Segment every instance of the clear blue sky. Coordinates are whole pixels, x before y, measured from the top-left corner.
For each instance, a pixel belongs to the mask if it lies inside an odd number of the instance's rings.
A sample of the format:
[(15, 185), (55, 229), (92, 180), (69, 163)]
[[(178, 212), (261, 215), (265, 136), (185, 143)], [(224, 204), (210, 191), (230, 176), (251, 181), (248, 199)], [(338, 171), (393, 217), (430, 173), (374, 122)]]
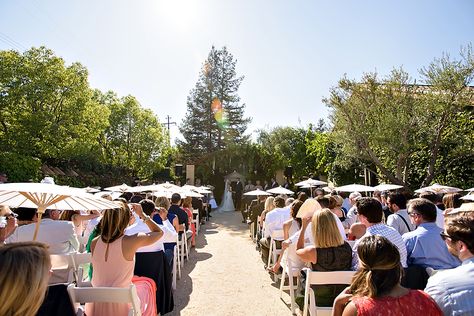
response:
[[(304, 126), (321, 118), (327, 118), (327, 109), (321, 100), (345, 73), (350, 78), (360, 78), (362, 73), (376, 70), (384, 76), (394, 67), (402, 66), (415, 78), (419, 77), (417, 70), (445, 52), (457, 57), (461, 45), (474, 44), (474, 0), (375, 1), (354, 1), (200, 0), (190, 1), (168, 0), (99, 0), (54, 1), (46, 0), (2, 0), (0, 4), (0, 49), (25, 49), (35, 46), (45, 45), (69, 63), (77, 61), (88, 67), (91, 86), (103, 90), (114, 90), (119, 96), (132, 95), (137, 97), (142, 106), (153, 109), (163, 122), (168, 114), (179, 124), (186, 113), (186, 98), (197, 80), (200, 69), (212, 45), (218, 48), (226, 45), (237, 60), (237, 73), (245, 76), (239, 93), (246, 106), (246, 115), (252, 118), (249, 133), (256, 129), (280, 126)], [(178, 129), (172, 126), (172, 138), (178, 136)]]

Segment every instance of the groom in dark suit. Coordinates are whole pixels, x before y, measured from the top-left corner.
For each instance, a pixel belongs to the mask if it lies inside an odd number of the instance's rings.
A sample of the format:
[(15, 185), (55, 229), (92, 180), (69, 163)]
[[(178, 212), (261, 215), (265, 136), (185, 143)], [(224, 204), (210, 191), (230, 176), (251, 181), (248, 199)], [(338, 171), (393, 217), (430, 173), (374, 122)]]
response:
[(239, 178), (237, 178), (237, 182), (236, 182), (234, 187), (233, 190), (235, 193), (235, 199), (234, 204), (237, 211), (240, 211), (241, 209), (243, 189), (243, 185)]

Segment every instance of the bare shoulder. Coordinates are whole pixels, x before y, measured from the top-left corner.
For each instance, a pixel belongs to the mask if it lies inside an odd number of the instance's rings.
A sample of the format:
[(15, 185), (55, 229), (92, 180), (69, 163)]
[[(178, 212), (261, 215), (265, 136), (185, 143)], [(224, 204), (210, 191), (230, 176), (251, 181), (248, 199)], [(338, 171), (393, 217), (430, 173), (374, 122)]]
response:
[(354, 302), (352, 302), (352, 301), (348, 303), (344, 309), (342, 316), (353, 316), (357, 315), (357, 308)]

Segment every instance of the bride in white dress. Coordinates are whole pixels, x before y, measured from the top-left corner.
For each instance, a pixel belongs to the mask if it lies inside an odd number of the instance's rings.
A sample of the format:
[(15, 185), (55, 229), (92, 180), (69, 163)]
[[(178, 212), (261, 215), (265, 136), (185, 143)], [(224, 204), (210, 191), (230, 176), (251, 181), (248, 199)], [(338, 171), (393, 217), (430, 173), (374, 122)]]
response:
[(222, 201), (218, 209), (216, 210), (219, 212), (227, 212), (234, 211), (235, 209), (232, 197), (232, 193), (229, 181), (225, 181), (225, 187)]

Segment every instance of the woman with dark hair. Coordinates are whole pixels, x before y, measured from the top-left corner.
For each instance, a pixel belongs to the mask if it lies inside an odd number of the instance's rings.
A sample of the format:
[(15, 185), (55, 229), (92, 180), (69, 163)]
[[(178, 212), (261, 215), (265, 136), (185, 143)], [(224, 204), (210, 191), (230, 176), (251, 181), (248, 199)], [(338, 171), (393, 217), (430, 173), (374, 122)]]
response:
[(444, 214), (448, 214), (455, 208), (460, 208), (463, 202), (461, 199), (462, 195), (461, 194), (456, 192), (457, 193), (449, 193), (444, 195), (442, 199), (443, 204), (445, 208)]
[(349, 316), (356, 315), (360, 316), (373, 315), (442, 315), (441, 311), (432, 298), (422, 291), (418, 290), (412, 290), (405, 288), (400, 285), (403, 269), (400, 263), (400, 256), (397, 247), (384, 237), (377, 235), (362, 238), (357, 249), (359, 260), (359, 269), (354, 276), (350, 287), (346, 288), (334, 301), (333, 316)]

